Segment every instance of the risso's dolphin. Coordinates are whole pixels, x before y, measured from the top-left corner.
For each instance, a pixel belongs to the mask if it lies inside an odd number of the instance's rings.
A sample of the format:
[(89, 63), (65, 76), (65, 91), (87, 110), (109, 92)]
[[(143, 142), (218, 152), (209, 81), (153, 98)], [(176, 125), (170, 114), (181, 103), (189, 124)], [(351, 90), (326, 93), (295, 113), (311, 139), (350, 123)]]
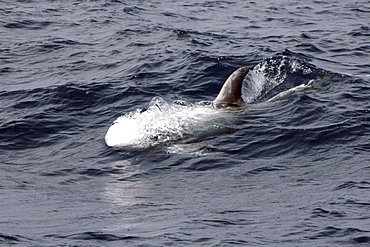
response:
[(182, 104), (170, 104), (159, 97), (153, 98), (147, 110), (137, 110), (117, 118), (108, 130), (105, 137), (105, 141), (108, 146), (117, 148), (128, 147), (141, 148), (156, 145), (163, 143), (189, 138), (193, 138), (197, 139), (214, 133), (228, 126), (234, 119), (232, 112), (223, 109), (232, 109), (236, 107), (240, 107), (245, 104), (242, 98), (241, 90), (244, 78), (249, 72), (249, 68), (243, 67), (233, 72), (227, 79), (216, 98), (208, 104), (196, 104), (192, 105)]

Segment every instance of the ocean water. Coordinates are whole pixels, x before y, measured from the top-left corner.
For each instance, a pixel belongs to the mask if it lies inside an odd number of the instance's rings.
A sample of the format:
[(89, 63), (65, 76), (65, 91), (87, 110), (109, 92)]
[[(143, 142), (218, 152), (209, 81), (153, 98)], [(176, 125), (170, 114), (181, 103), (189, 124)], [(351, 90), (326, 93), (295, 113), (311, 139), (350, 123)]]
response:
[[(0, 244), (15, 246), (333, 246), (370, 246), (370, 1), (336, 1), (151, 1), (99, 0), (81, 1), (63, 0), (47, 1), (20, 0), (0, 2)], [(109, 127), (117, 117), (147, 108), (152, 100), (160, 97), (167, 104), (191, 105), (213, 100), (230, 73), (243, 65), (252, 70), (243, 86), (243, 97), (248, 104), (243, 111), (230, 115), (233, 121), (224, 123), (223, 127), (199, 135), (199, 129), (190, 129), (184, 139), (178, 138), (137, 149), (112, 149), (105, 144), (104, 137)], [(302, 84), (312, 85), (301, 90), (291, 90)], [(212, 128), (212, 124), (204, 120), (203, 129)]]

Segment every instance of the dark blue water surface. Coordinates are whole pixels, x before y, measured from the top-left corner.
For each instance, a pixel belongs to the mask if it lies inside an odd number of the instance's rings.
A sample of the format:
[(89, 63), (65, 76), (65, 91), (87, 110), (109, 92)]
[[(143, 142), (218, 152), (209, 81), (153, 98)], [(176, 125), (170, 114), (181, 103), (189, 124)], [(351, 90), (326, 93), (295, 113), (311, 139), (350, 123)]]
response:
[[(370, 2), (365, 0), (315, 1), (192, 1), (62, 0), (0, 1), (0, 243), (7, 245), (34, 246), (321, 246), (369, 246), (370, 241)], [(169, 102), (180, 100), (195, 102), (213, 100), (230, 73), (241, 66), (260, 69), (266, 84), (260, 96), (253, 98), (243, 114), (236, 114), (237, 121), (221, 131), (189, 140), (167, 143), (147, 148), (115, 150), (105, 146), (104, 137), (111, 123), (119, 116), (137, 109), (144, 109), (154, 97), (159, 96)], [(314, 79), (313, 87), (272, 102), (266, 102), (274, 95)], [(270, 82), (279, 82), (278, 86), (269, 88)]]

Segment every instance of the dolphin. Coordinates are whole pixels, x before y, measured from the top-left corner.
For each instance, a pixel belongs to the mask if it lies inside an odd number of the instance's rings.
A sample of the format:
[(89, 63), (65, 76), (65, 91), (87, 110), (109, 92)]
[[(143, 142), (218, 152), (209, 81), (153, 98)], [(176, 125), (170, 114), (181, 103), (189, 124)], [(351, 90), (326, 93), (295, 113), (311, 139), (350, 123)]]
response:
[(242, 100), (241, 90), (243, 81), (250, 69), (243, 67), (233, 72), (225, 82), (216, 98), (208, 105), (181, 106), (174, 104), (169, 104), (159, 97), (153, 98), (148, 108), (144, 111), (139, 110), (131, 112), (116, 119), (108, 130), (105, 137), (105, 141), (108, 146), (116, 148), (127, 147), (145, 147), (155, 145), (169, 141), (173, 141), (185, 138), (189, 136), (201, 136), (213, 133), (219, 131), (233, 119), (231, 112), (219, 110), (241, 107), (246, 103)]
[(237, 107), (241, 106), (245, 104), (242, 98), (241, 91), (242, 84), (245, 77), (248, 73), (249, 69), (245, 67), (241, 67), (232, 73), (225, 82), (218, 95), (213, 102), (213, 105), (219, 108)]

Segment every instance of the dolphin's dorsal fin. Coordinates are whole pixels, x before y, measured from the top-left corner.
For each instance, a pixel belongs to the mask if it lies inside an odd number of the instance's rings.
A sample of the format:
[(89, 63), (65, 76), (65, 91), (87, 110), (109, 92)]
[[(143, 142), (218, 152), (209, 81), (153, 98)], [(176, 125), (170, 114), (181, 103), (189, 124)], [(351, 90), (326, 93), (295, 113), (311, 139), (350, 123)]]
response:
[(241, 91), (242, 83), (245, 77), (248, 73), (249, 69), (245, 67), (241, 67), (232, 73), (228, 78), (224, 84), (218, 95), (214, 101), (213, 100), (213, 104), (217, 107), (223, 108), (227, 107), (240, 106), (244, 104), (244, 102), (241, 96)]

